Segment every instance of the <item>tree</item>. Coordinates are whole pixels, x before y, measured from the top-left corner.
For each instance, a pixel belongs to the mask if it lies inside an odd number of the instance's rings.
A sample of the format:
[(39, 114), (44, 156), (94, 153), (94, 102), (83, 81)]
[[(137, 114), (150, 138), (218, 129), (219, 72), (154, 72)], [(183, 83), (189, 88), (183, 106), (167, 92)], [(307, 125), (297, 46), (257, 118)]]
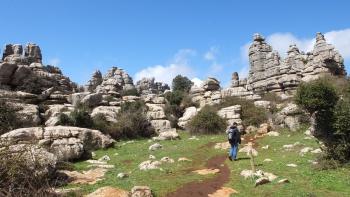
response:
[(190, 91), (192, 84), (193, 86), (193, 82), (186, 77), (181, 75), (178, 75), (173, 79), (172, 84), (172, 90), (174, 91), (178, 91), (189, 92), (189, 89)]

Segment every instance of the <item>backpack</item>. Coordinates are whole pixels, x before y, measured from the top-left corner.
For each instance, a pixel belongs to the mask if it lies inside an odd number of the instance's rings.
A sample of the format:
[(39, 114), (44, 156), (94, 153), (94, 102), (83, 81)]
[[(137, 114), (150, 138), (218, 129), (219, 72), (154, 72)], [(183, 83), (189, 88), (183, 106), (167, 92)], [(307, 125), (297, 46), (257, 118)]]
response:
[(228, 141), (231, 143), (236, 143), (237, 134), (237, 130), (238, 129), (230, 128), (228, 132)]

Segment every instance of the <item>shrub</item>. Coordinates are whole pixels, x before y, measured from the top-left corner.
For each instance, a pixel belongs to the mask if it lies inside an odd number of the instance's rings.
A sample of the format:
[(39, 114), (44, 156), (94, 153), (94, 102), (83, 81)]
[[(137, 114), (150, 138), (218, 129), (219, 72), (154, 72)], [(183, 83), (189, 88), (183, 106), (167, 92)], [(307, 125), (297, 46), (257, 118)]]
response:
[(40, 162), (33, 160), (33, 164), (28, 165), (28, 157), (24, 156), (20, 151), (15, 153), (7, 148), (0, 148), (0, 196), (48, 196), (52, 195), (52, 191), (53, 185), (51, 180), (53, 179), (52, 175), (45, 173), (37, 173), (36, 169), (40, 168)]
[(136, 88), (131, 88), (133, 89), (123, 90), (122, 89), (121, 95), (124, 96), (140, 96), (140, 95)]
[(19, 128), (24, 124), (20, 121), (21, 119), (16, 112), (19, 109), (12, 106), (8, 104), (4, 101), (0, 100), (0, 135), (9, 131), (13, 130), (17, 128)]
[(59, 125), (73, 126), (85, 128), (92, 128), (93, 126), (93, 121), (89, 113), (91, 111), (90, 110), (87, 106), (80, 104), (78, 104), (70, 114), (69, 116), (63, 113), (60, 114), (59, 119)]
[[(295, 98), (297, 104), (310, 113), (310, 114), (314, 119), (315, 136), (325, 143), (325, 154), (321, 160), (329, 160), (323, 162), (328, 165), (328, 164), (335, 160), (340, 163), (345, 163), (349, 162), (350, 158), (350, 103), (345, 93), (339, 90), (343, 88), (337, 89), (331, 85), (332, 81), (327, 78), (324, 79), (321, 79), (301, 85), (298, 89)], [(341, 97), (337, 94), (342, 94), (342, 99), (338, 99)]]
[(193, 86), (193, 82), (186, 77), (181, 75), (178, 75), (173, 79), (172, 84), (172, 90), (175, 91), (189, 92), (189, 89), (190, 91), (192, 84)]
[(252, 101), (245, 99), (237, 97), (225, 97), (221, 103), (214, 106), (218, 110), (222, 108), (229, 107), (235, 105), (241, 105), (241, 115), (242, 123), (244, 126), (248, 126), (252, 125), (258, 127), (259, 127), (260, 124), (265, 123), (268, 119), (267, 112), (264, 108), (260, 107), (256, 107)]
[(156, 132), (152, 126), (147, 118), (145, 114), (147, 106), (141, 101), (137, 101), (135, 102), (126, 102), (121, 105), (121, 109), (118, 114), (116, 123), (111, 123), (107, 121), (103, 114), (100, 114), (94, 117), (93, 120), (94, 128), (99, 130), (104, 133), (111, 135), (115, 139), (127, 138), (148, 137), (152, 136)]
[(308, 83), (304, 83), (300, 85), (295, 96), (295, 100), (296, 104), (300, 106), (311, 114), (312, 114), (317, 111), (328, 111), (332, 109), (336, 104), (339, 98), (337, 94), (336, 89), (328, 82), (324, 79), (320, 79)]
[(152, 126), (144, 114), (139, 111), (139, 112), (126, 111), (128, 112), (123, 112), (118, 115), (118, 122), (113, 124), (112, 129), (109, 130), (109, 134), (115, 139), (126, 138), (149, 137), (151, 137), (155, 132), (154, 128)]
[(215, 108), (208, 106), (204, 106), (198, 113), (188, 124), (189, 129), (192, 134), (214, 134), (222, 132), (224, 132), (227, 126), (227, 122), (217, 114), (217, 112)]

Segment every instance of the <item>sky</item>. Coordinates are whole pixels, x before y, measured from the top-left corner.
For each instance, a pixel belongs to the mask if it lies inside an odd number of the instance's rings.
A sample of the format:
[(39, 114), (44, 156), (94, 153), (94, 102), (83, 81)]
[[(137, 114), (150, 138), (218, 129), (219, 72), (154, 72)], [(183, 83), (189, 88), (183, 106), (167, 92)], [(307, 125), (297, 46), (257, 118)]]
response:
[(326, 39), (338, 49), (344, 58), (348, 74), (350, 70), (350, 1), (346, 0), (329, 1), (311, 0), (269, 0), (261, 1), (243, 0), (239, 1), (228, 0), (106, 0), (2, 0), (0, 12), (0, 45), (11, 43), (25, 44), (29, 42), (38, 44), (41, 48), (43, 56), (43, 63), (59, 66), (65, 75), (81, 85), (86, 84), (94, 71), (98, 69), (105, 73), (113, 66), (123, 68), (133, 78), (135, 82), (143, 77), (155, 77), (157, 81), (169, 83), (178, 73), (190, 78), (203, 80), (210, 76), (218, 78), (224, 88), (230, 84), (231, 74), (235, 71), (239, 72), (241, 77), (247, 74), (249, 69), (247, 49), (254, 33), (261, 33), (272, 46), (284, 56), (289, 45), (295, 43), (303, 51), (311, 50), (316, 32), (321, 32), (325, 34)]

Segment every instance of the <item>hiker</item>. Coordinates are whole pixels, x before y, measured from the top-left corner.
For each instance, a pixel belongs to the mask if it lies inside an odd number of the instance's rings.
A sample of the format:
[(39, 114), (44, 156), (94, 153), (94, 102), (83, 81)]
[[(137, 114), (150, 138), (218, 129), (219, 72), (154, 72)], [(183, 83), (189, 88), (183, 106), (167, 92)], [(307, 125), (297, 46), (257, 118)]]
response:
[(232, 161), (233, 160), (237, 161), (237, 156), (238, 146), (241, 142), (241, 138), (239, 129), (237, 128), (237, 124), (238, 123), (234, 122), (227, 131), (228, 136), (228, 140), (231, 146), (231, 147), (228, 158)]

